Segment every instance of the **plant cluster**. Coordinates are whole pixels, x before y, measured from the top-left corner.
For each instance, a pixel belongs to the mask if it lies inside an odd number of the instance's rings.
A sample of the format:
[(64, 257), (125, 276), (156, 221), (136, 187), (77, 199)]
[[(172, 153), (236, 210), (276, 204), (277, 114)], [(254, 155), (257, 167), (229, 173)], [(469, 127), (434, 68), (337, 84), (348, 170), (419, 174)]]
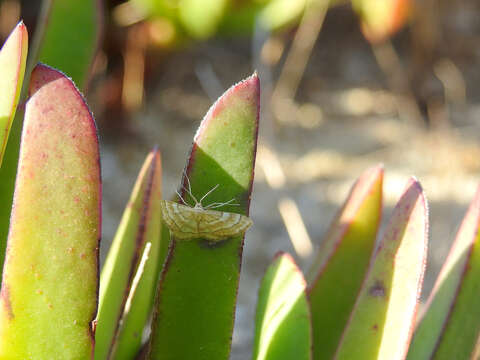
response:
[[(226, 91), (207, 112), (193, 141), (179, 193), (184, 206), (162, 200), (161, 154), (156, 148), (146, 157), (100, 275), (98, 254), (101, 222), (101, 183), (98, 140), (94, 119), (83, 97), (70, 78), (46, 65), (27, 66), (28, 37), (26, 27), (20, 22), (0, 50), (0, 117), (1, 211), (0, 224), (1, 256), (4, 260), (0, 299), (0, 359), (202, 359), (217, 360), (229, 358), (245, 229), (238, 224), (250, 224), (248, 218), (252, 189), (258, 130), (260, 87), (256, 73)], [(304, 276), (288, 253), (277, 254), (261, 282), (255, 324), (253, 359), (478, 359), (480, 271), (479, 247), (480, 191), (476, 195), (466, 215), (449, 256), (417, 325), (416, 318), (425, 267), (428, 235), (427, 204), (420, 184), (412, 177), (397, 204), (377, 247), (376, 242), (382, 209), (383, 167), (377, 166), (361, 175), (332, 223), (310, 272)], [(44, 45), (30, 59), (49, 59), (53, 47), (50, 36), (44, 36)], [(84, 88), (89, 61), (74, 74)], [(197, 203), (208, 193), (207, 205)], [(209, 204), (222, 204), (218, 209), (207, 209)]]

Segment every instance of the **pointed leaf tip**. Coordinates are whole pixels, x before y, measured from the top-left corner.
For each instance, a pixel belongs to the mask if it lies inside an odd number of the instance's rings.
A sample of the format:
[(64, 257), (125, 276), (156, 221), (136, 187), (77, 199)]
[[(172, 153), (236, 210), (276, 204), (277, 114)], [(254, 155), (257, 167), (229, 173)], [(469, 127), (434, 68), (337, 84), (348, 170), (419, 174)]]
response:
[(244, 106), (247, 111), (249, 106), (253, 106), (256, 111), (256, 121), (258, 125), (260, 109), (260, 81), (258, 75), (255, 73), (249, 77), (232, 86), (221, 96), (217, 100), (210, 108), (204, 118), (194, 138), (194, 143), (201, 139), (201, 135), (203, 131), (213, 119), (217, 118), (227, 109), (232, 112), (231, 106)]
[(28, 35), (27, 30), (23, 22), (19, 22), (11, 33), (0, 50), (0, 144), (0, 166), (1, 166), (9, 135), (19, 99), (24, 77), (28, 47)]
[[(150, 344), (150, 357), (161, 359), (225, 359), (229, 357), (243, 244), (245, 234), (239, 234), (213, 246), (206, 239), (196, 239), (192, 241), (177, 241), (173, 239), (163, 272), (158, 290)], [(216, 202), (224, 202), (234, 199), (239, 206), (226, 205), (220, 210), (248, 215), (253, 179), (258, 127), (259, 101), (259, 85), (258, 76), (253, 76), (235, 85), (217, 100), (204, 118), (196, 134), (183, 179), (184, 188), (188, 188), (187, 181), (188, 176), (192, 194), (198, 199), (208, 193), (206, 205)], [(217, 185), (219, 189), (209, 193)], [(208, 322), (208, 331), (204, 330)]]
[(480, 237), (479, 233), (480, 219), (480, 186), (473, 199), (458, 231), (456, 237), (429, 297), (420, 321), (415, 331), (414, 337), (408, 355), (409, 360), (424, 358), (440, 359), (459, 358), (478, 358), (472, 355), (480, 332), (478, 300), (478, 290), (480, 282), (480, 261), (478, 244)]
[(309, 298), (312, 312), (313, 340), (314, 359), (331, 359), (335, 352), (359, 291), (362, 285), (375, 244), (377, 232), (381, 217), (383, 185), (383, 165), (378, 165), (365, 171), (354, 184), (344, 204), (333, 221), (319, 249), (317, 257), (309, 272)]
[[(208, 196), (211, 202), (223, 202), (234, 197), (241, 206), (224, 206), (223, 211), (238, 212), (248, 216), (253, 179), (258, 132), (258, 127), (260, 108), (260, 84), (258, 76), (254, 74), (229, 88), (211, 107), (202, 121), (195, 136), (186, 170), (187, 174), (192, 185), (192, 193), (200, 198), (219, 183), (223, 187), (224, 193), (217, 191)], [(203, 168), (198, 174), (200, 178), (196, 178), (196, 168)], [(188, 185), (185, 176), (182, 181), (185, 189)], [(205, 177), (207, 170), (210, 175)], [(215, 198), (222, 195), (222, 198)]]
[[(133, 358), (141, 343), (141, 337), (133, 334), (141, 333), (151, 308), (155, 282), (159, 268), (157, 263), (160, 249), (161, 211), (160, 209), (161, 189), (161, 165), (160, 154), (158, 150), (153, 150), (146, 158), (135, 183), (133, 190), (102, 270), (97, 331), (96, 336), (95, 359), (117, 358), (121, 355), (125, 358)], [(144, 256), (145, 250), (150, 253)], [(138, 296), (144, 297), (138, 301)]]
[[(421, 186), (415, 179), (411, 178), (408, 182), (406, 189), (395, 208), (372, 263), (353, 310), (334, 359), (368, 358), (389, 359), (403, 359), (406, 355), (412, 334), (425, 267), (428, 235), (428, 222), (426, 201)], [(359, 332), (366, 335), (362, 337), (358, 337)]]

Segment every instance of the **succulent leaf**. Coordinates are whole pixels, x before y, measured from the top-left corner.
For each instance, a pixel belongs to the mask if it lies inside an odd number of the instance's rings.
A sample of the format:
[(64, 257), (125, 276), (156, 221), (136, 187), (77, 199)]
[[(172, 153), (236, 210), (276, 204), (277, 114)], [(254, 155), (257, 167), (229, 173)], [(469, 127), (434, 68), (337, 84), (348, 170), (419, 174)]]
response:
[(480, 240), (480, 186), (465, 216), (454, 243), (427, 302), (426, 308), (415, 332), (407, 359), (470, 359), (474, 351), (480, 331), (480, 309), (478, 302), (480, 291), (480, 252), (479, 248)]
[(6, 146), (12, 122), (16, 112), (16, 108), (18, 103), (22, 86), (25, 69), (28, 46), (28, 34), (24, 24), (21, 21), (12, 32), (0, 50), (0, 77), (2, 80), (0, 82), (0, 167), (1, 167), (3, 156)]
[(18, 143), (20, 128), (20, 121), (14, 121), (16, 114), (23, 119), (23, 111), (16, 111), (20, 96), (25, 70), (28, 47), (28, 34), (25, 26), (21, 21), (12, 32), (0, 51), (0, 91), (0, 180), (0, 227), (0, 269), (3, 269), (3, 265), (13, 193), (14, 181), (14, 176), (9, 176), (9, 169), (16, 169), (16, 161), (11, 161), (10, 156), (6, 156), (5, 166), (2, 167), (5, 152), (7, 147), (7, 143), (12, 127), (12, 122), (16, 123), (12, 130), (14, 147), (18, 149), (15, 143)]
[[(230, 350), (244, 236), (240, 235), (212, 244), (204, 239), (185, 241), (177, 241), (173, 239), (159, 285), (154, 315), (149, 358), (156, 359), (227, 359)], [(184, 195), (190, 181), (192, 194), (199, 199), (219, 183), (218, 189), (211, 193), (205, 203), (226, 202), (233, 198), (239, 206), (227, 205), (218, 210), (248, 215), (252, 185), (257, 136), (259, 108), (259, 78), (255, 74), (234, 86), (218, 99), (204, 118), (196, 135), (183, 179), (183, 197), (194, 206), (192, 199)]]
[(301, 271), (297, 266), (290, 255), (280, 252), (269, 267), (261, 284), (259, 292), (259, 298), (257, 308), (253, 356), (253, 360), (288, 360), (292, 359), (305, 360), (311, 359), (311, 317), (306, 295), (306, 282)]
[(406, 190), (395, 208), (382, 240), (378, 248), (362, 287), (336, 353), (334, 359), (377, 359), (386, 360), (405, 359), (413, 330), (426, 260), (427, 230), (427, 211), (426, 202), (421, 188), (418, 182), (412, 179), (409, 183)]
[(335, 352), (365, 276), (375, 243), (377, 232), (381, 216), (382, 202), (383, 166), (378, 166), (366, 171), (358, 180), (353, 187), (345, 203), (332, 223), (326, 237), (322, 242), (315, 262), (309, 274), (309, 285), (308, 292), (312, 315), (313, 337), (313, 349), (314, 359), (331, 359)]
[(0, 298), (0, 358), (11, 359), (52, 359), (52, 354), (61, 359), (89, 358), (93, 351), (93, 321), (97, 307), (98, 281), (98, 253), (100, 233), (100, 212), (101, 190), (98, 142), (94, 120), (82, 96), (71, 81), (58, 71), (43, 65), (37, 65), (32, 74), (29, 91), (30, 96), (26, 108), (17, 179)]
[(101, 13), (102, 5), (100, 0), (64, 0), (60, 1), (45, 1), (43, 5), (47, 8), (42, 10), (48, 14), (46, 22), (41, 24), (44, 31), (38, 54), (38, 60), (57, 68), (70, 76), (80, 89), (85, 90), (87, 87), (91, 69), (98, 48), (102, 26)]
[[(161, 190), (161, 166), (159, 153), (156, 149), (147, 158), (141, 170), (124, 213), (101, 273), (99, 308), (97, 319), (97, 326), (95, 352), (95, 359), (120, 358), (130, 359), (134, 358), (141, 344), (141, 336), (153, 303), (154, 292), (159, 268), (157, 265), (160, 246), (161, 216), (160, 208)], [(126, 322), (130, 324), (130, 337), (125, 332)], [(140, 301), (141, 306), (131, 307), (132, 301)], [(145, 262), (141, 262), (147, 250)], [(130, 300), (126, 310), (127, 299)]]

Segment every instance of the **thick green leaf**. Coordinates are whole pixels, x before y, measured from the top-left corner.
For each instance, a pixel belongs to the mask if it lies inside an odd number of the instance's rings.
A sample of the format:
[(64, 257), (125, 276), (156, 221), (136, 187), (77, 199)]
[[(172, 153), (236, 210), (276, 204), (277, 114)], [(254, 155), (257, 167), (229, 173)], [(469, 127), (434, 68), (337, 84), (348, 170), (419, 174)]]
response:
[(345, 203), (331, 225), (326, 237), (321, 244), (316, 260), (309, 274), (309, 287), (308, 291), (312, 314), (313, 340), (313, 349), (314, 359), (331, 359), (335, 352), (365, 276), (375, 243), (377, 231), (381, 217), (382, 201), (383, 167), (378, 166), (368, 170), (361, 176), (353, 187)]
[[(99, 43), (101, 0), (44, 0), (42, 11), (37, 23), (35, 34), (29, 54), (27, 69), (24, 82), (28, 85), (29, 73), (39, 59), (44, 62), (61, 70), (73, 79), (80, 88), (87, 88), (90, 69)], [(0, 262), (3, 261), (3, 256), (9, 224), (18, 159), (18, 155), (23, 122), (23, 111), (19, 107), (12, 126), (0, 173)], [(25, 85), (21, 96), (23, 101), (25, 90)]]
[(29, 92), (31, 96), (27, 104), (16, 186), (0, 300), (0, 359), (88, 359), (93, 352), (93, 336), (92, 323), (97, 309), (98, 275), (98, 253), (100, 233), (100, 172), (97, 134), (93, 118), (83, 98), (70, 80), (54, 69), (39, 64), (32, 73)]
[[(141, 293), (142, 296), (151, 296), (146, 299), (140, 299), (143, 303), (143, 308), (137, 310), (137, 314), (129, 314), (135, 317), (137, 328), (133, 329), (137, 333), (131, 336), (127, 355), (127, 349), (123, 349), (127, 345), (122, 342), (122, 348), (125, 352), (119, 354), (119, 358), (126, 358), (133, 359), (140, 346), (142, 331), (152, 306), (154, 290), (156, 284), (158, 268), (157, 264), (160, 238), (161, 212), (160, 208), (161, 190), (161, 171), (160, 154), (156, 149), (147, 158), (141, 170), (124, 213), (101, 274), (100, 285), (99, 312), (98, 310), (95, 352), (95, 359), (107, 359), (112, 355), (114, 343), (118, 335), (121, 320), (129, 294), (133, 290), (139, 285), (146, 294)], [(145, 272), (140, 284), (132, 284), (139, 267), (145, 248), (148, 252), (148, 260), (140, 270)]]
[(51, 6), (47, 0), (44, 5), (51, 8), (44, 10), (47, 14), (47, 24), (40, 24), (47, 27), (44, 30), (43, 39), (37, 39), (40, 41), (39, 54), (38, 60), (59, 69), (72, 78), (80, 89), (85, 89), (87, 86), (94, 57), (98, 48), (102, 22), (101, 17), (101, 0), (53, 0)]
[[(190, 241), (178, 241), (173, 238), (169, 254), (163, 271), (156, 302), (149, 356), (152, 359), (203, 359), (214, 360), (227, 359), (230, 352), (238, 284), (244, 235), (239, 235), (214, 244), (202, 239), (197, 239)], [(196, 135), (186, 170), (195, 197), (200, 198), (219, 183), (218, 187), (203, 203), (224, 202), (234, 199), (240, 206), (226, 205), (222, 210), (248, 215), (252, 186), (258, 124), (259, 104), (259, 81), (256, 74), (228, 90), (211, 108), (202, 122)], [(184, 198), (193, 205), (192, 201), (182, 189)], [(187, 188), (187, 180), (184, 175), (183, 186)]]
[(461, 225), (454, 244), (438, 278), (434, 288), (428, 300), (426, 309), (416, 330), (408, 356), (409, 360), (420, 359), (470, 359), (480, 333), (480, 309), (478, 300), (480, 292), (480, 252), (479, 248), (480, 238), (480, 188), (479, 188)]
[(12, 122), (16, 112), (16, 108), (18, 103), (24, 75), (28, 48), (28, 34), (25, 26), (21, 21), (12, 32), (3, 46), (0, 51), (0, 87), (0, 167), (1, 167), (4, 153), (9, 135)]
[(386, 360), (405, 359), (413, 329), (424, 272), (426, 257), (426, 249), (428, 235), (426, 202), (421, 188), (418, 182), (411, 180), (396, 207), (372, 263), (336, 353), (335, 359), (371, 359)]
[(130, 306), (128, 311), (124, 312), (124, 316), (122, 317), (119, 331), (114, 348), (114, 359), (133, 359), (141, 350), (142, 333), (147, 323), (153, 307), (156, 287), (169, 247), (169, 233), (165, 226), (161, 226), (161, 231), (160, 242), (153, 243), (149, 251), (144, 251), (143, 255), (147, 260), (141, 272), (137, 271), (136, 276), (141, 275), (140, 280), (135, 290), (130, 292), (129, 296)]
[(306, 283), (302, 273), (289, 254), (279, 253), (268, 269), (260, 287), (256, 318), (253, 359), (258, 360), (306, 360), (311, 359), (311, 333), (310, 312), (306, 296)]

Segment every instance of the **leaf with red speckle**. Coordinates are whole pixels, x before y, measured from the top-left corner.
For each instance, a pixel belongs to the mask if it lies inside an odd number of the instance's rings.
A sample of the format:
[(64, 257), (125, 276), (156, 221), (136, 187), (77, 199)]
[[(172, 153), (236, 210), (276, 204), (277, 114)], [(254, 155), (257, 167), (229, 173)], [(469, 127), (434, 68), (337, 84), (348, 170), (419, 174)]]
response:
[(478, 303), (480, 290), (480, 188), (479, 187), (459, 230), (457, 236), (430, 296), (421, 320), (417, 327), (407, 359), (479, 359), (473, 355), (480, 333), (480, 307)]
[(100, 233), (100, 216), (101, 186), (97, 132), (93, 118), (82, 96), (71, 81), (58, 71), (43, 65), (37, 65), (32, 74), (29, 90), (30, 97), (26, 107), (14, 201), (9, 232), (0, 300), (0, 358), (16, 359), (89, 358), (93, 351), (93, 333), (92, 322), (96, 314), (98, 287), (98, 253)]
[(395, 208), (382, 240), (377, 250), (356, 302), (334, 358), (338, 360), (342, 359), (370, 359), (399, 360), (405, 358), (412, 335), (425, 266), (428, 234), (427, 219), (427, 207), (423, 192), (418, 182), (412, 179), (409, 183), (406, 190)]

